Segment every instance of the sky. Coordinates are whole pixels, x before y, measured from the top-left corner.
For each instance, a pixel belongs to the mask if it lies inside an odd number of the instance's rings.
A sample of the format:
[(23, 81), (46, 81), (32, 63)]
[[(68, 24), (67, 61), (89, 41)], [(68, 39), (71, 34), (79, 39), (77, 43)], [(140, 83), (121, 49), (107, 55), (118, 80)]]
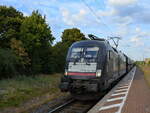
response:
[[(142, 60), (146, 58), (150, 57), (150, 0), (0, 0), (0, 5), (12, 6), (23, 13), (26, 16), (30, 16), (33, 10), (38, 10), (42, 15), (46, 15), (46, 20), (50, 27), (55, 38), (56, 38), (55, 43), (61, 40), (61, 36), (64, 29), (75, 28), (79, 28), (84, 35), (91, 34), (98, 36), (98, 37), (107, 39), (109, 37), (113, 37), (118, 36), (122, 38), (119, 42), (119, 47), (117, 48), (130, 57), (135, 60)], [(113, 45), (112, 40), (111, 43)]]

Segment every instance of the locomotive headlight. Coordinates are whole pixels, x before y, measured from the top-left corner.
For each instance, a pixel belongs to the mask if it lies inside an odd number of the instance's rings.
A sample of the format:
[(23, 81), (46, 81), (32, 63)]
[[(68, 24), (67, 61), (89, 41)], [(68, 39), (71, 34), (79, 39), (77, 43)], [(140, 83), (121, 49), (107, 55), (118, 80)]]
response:
[(97, 70), (96, 75), (96, 77), (100, 77), (101, 75), (101, 70)]
[(68, 71), (66, 69), (64, 74), (65, 74), (66, 77), (68, 75)]

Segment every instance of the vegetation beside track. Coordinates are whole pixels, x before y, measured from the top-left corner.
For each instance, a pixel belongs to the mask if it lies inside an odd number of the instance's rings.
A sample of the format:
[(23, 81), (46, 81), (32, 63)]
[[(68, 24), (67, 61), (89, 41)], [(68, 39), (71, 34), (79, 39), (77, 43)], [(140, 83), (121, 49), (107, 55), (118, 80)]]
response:
[[(65, 29), (60, 37), (60, 42), (56, 41), (52, 33), (53, 32), (51, 28), (48, 24), (46, 20), (46, 15), (43, 15), (37, 10), (32, 11), (31, 15), (25, 17), (22, 12), (10, 6), (0, 6), (0, 46), (0, 109), (14, 106), (18, 106), (22, 103), (32, 99), (34, 97), (38, 97), (44, 94), (49, 93), (49, 95), (53, 95), (58, 96), (61, 94), (58, 88), (59, 79), (61, 75), (51, 75), (54, 73), (63, 73), (65, 64), (66, 54), (68, 49), (72, 43), (82, 40), (86, 40), (85, 35), (77, 28)], [(38, 75), (42, 73), (44, 75)], [(46, 75), (44, 74), (52, 74), (50, 75)], [(54, 41), (56, 42), (54, 45)], [(29, 76), (22, 76), (27, 75)]]
[(143, 65), (139, 67), (143, 68), (142, 69), (144, 73), (145, 78), (150, 88), (150, 65)]
[[(66, 56), (67, 51), (71, 44), (74, 42), (82, 40), (86, 40), (85, 35), (77, 28), (65, 29), (60, 37), (56, 37), (60, 40), (59, 42), (55, 40), (55, 38), (52, 33), (53, 32), (51, 28), (48, 24), (47, 22), (46, 15), (44, 15), (40, 14), (38, 10), (34, 10), (31, 15), (27, 16), (24, 16), (23, 13), (16, 9), (12, 7), (2, 6), (0, 4), (0, 79), (13, 77), (17, 75), (35, 75), (43, 73), (44, 74), (60, 73), (64, 72), (64, 68)], [(54, 41), (56, 42), (54, 45)]]
[(13, 107), (17, 107), (23, 104), (23, 103), (29, 101), (27, 100), (32, 100), (32, 98), (37, 97), (39, 97), (43, 95), (48, 93), (50, 95), (55, 95), (55, 93), (58, 98), (59, 94), (61, 95), (61, 94), (58, 87), (59, 82), (61, 75), (62, 74), (55, 74), (53, 75), (41, 75), (33, 77), (21, 76), (10, 79), (6, 79), (0, 80), (0, 109), (5, 108)]

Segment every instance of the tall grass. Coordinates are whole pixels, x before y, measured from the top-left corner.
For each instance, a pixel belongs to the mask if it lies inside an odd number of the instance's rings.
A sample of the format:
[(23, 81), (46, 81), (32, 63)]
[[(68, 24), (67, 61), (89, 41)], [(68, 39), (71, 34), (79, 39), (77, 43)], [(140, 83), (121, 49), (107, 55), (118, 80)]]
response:
[(59, 91), (58, 86), (58, 85), (60, 78), (61, 75), (60, 74), (57, 74), (53, 75), (42, 75), (33, 77), (25, 76), (20, 76), (10, 79), (0, 80), (0, 108), (5, 107), (13, 106), (17, 106), (21, 104), (23, 102), (34, 97), (39, 96), (45, 93), (54, 93), (58, 91)]
[(150, 86), (150, 66), (146, 65), (148, 66), (144, 65), (146, 66), (141, 66), (142, 69), (144, 73), (145, 78), (149, 86)]

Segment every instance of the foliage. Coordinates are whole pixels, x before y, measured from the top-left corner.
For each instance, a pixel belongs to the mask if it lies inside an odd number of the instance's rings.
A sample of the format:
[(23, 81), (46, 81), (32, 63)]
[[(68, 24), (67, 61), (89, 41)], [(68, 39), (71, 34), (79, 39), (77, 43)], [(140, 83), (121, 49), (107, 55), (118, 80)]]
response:
[(0, 16), (7, 17), (15, 17), (13, 18), (17, 17), (22, 18), (23, 16), (23, 14), (15, 9), (15, 8), (12, 7), (0, 6), (0, 13), (1, 11)]
[(64, 30), (61, 37), (62, 41), (58, 42), (54, 45), (52, 45), (55, 38), (53, 37), (51, 29), (47, 23), (46, 22), (46, 16), (42, 16), (38, 11), (33, 11), (31, 15), (29, 16), (24, 17), (23, 14), (12, 7), (0, 6), (0, 65), (2, 65), (0, 68), (0, 74), (1, 74), (0, 78), (7, 77), (12, 77), (12, 76), (17, 74), (21, 75), (24, 74), (29, 74), (29, 75), (42, 73), (46, 74), (59, 72), (63, 72), (64, 70), (65, 60), (68, 48), (70, 47), (72, 43), (77, 42), (75, 41), (85, 40), (85, 36), (84, 35), (80, 30), (76, 28), (68, 29)]
[(31, 64), (30, 63), (30, 59), (28, 58), (28, 54), (25, 50), (25, 48), (24, 48), (21, 40), (17, 40), (14, 38), (12, 38), (10, 44), (11, 49), (13, 50), (15, 54), (19, 57), (19, 61), (23, 66)]
[(18, 11), (14, 8), (12, 7), (0, 6), (0, 47), (1, 51), (0, 52), (1, 58), (0, 58), (2, 66), (0, 72), (2, 74), (4, 74), (0, 76), (6, 77), (10, 77), (16, 74), (20, 71), (21, 73), (20, 66), (22, 69), (20, 62), (21, 57), (18, 55), (14, 49), (18, 49), (16, 48), (12, 48), (16, 46), (13, 40), (14, 38), (18, 40), (19, 40), (20, 36), (19, 37), (20, 31), (20, 27), (24, 18), (22, 13)]
[(150, 88), (150, 66), (148, 65), (143, 65), (145, 66), (140, 66), (143, 72), (144, 72), (144, 76), (146, 80), (146, 81), (148, 84)]
[(11, 77), (17, 74), (17, 67), (19, 63), (18, 60), (17, 56), (10, 50), (8, 49), (0, 49), (0, 78), (9, 77)]
[(59, 74), (56, 74), (52, 75), (41, 75), (33, 77), (34, 76), (17, 76), (13, 78), (9, 79), (0, 80), (0, 87), (2, 88), (0, 94), (0, 108), (3, 108), (11, 106), (17, 106), (24, 102), (33, 98), (34, 97), (41, 96), (41, 95), (49, 93), (50, 94), (57, 93), (57, 97), (59, 93), (60, 95), (60, 90), (58, 89), (58, 85), (61, 75)]
[(9, 45), (11, 38), (16, 37), (14, 38), (19, 38), (19, 33), (21, 24), (24, 17), (23, 18), (23, 14), (12, 7), (0, 6), (0, 47), (7, 48), (8, 48), (11, 46)]
[(82, 40), (85, 40), (85, 37), (83, 33), (82, 34), (80, 30), (76, 28), (71, 28), (73, 29), (68, 29), (64, 30), (64, 31), (61, 38), (62, 38), (62, 42), (69, 43), (71, 43)]
[(136, 61), (135, 64), (140, 65), (145, 65), (145, 62), (143, 61)]
[(32, 15), (28, 17), (26, 17), (21, 26), (21, 31), (22, 41), (24, 42), (25, 46), (29, 51), (37, 47), (40, 47), (44, 45), (48, 46), (53, 43), (54, 38), (51, 33), (50, 27), (46, 24), (45, 16), (44, 19), (41, 14), (37, 11), (33, 11)]
[(53, 48), (53, 57), (54, 59), (53, 60), (54, 64), (53, 62), (55, 69), (54, 67), (54, 72), (63, 72), (64, 70), (65, 63), (66, 59), (65, 61), (66, 57), (67, 51), (70, 45), (71, 44), (67, 44), (62, 42), (58, 42)]
[(52, 42), (53, 42), (54, 38), (51, 33), (50, 27), (46, 24), (45, 16), (44, 19), (38, 11), (33, 11), (32, 15), (30, 16), (25, 18), (21, 26), (21, 35), (22, 39), (21, 39), (24, 45), (24, 46), (28, 53), (31, 60), (31, 68), (33, 73), (38, 73), (42, 72), (45, 67), (46, 63), (49, 63), (49, 54), (51, 54), (50, 50)]
[(28, 54), (25, 49), (21, 40), (17, 40), (14, 38), (12, 38), (10, 42), (10, 48), (17, 57), (19, 62), (19, 67), (17, 67), (17, 71), (21, 74), (24, 74), (29, 72), (28, 69), (30, 68), (28, 68), (30, 65), (30, 61), (31, 61), (29, 57), (28, 58)]
[(71, 28), (73, 29), (68, 29), (64, 30), (64, 31), (61, 37), (62, 38), (62, 42), (58, 42), (53, 48), (53, 57), (54, 55), (56, 59), (55, 61), (56, 65), (55, 63), (56, 69), (55, 67), (56, 71), (61, 72), (65, 71), (64, 70), (66, 56), (68, 49), (71, 45), (73, 43), (77, 41), (84, 40), (85, 40), (85, 37), (83, 33), (82, 34), (80, 30), (76, 28)]

